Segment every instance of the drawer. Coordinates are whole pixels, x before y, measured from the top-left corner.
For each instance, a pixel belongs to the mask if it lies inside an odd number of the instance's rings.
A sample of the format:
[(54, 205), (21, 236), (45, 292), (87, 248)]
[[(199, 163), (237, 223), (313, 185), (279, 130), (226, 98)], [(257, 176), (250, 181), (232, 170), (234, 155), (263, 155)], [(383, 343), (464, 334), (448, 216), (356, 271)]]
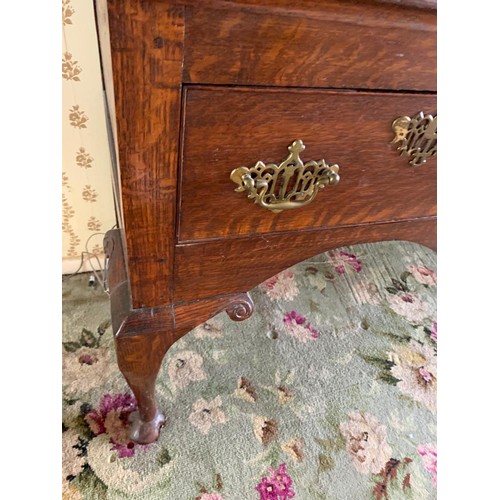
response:
[[(393, 138), (392, 123), (395, 118), (406, 115), (412, 116), (421, 111), (433, 114), (436, 110), (435, 95), (344, 91), (225, 88), (187, 86), (184, 97), (184, 125), (181, 157), (178, 241), (184, 242), (207, 239), (244, 236), (387, 221), (407, 220), (436, 215), (436, 167), (434, 158), (421, 166), (410, 166), (407, 157), (401, 157), (391, 142)], [(324, 159), (330, 164), (339, 164), (340, 183), (323, 188), (308, 206), (275, 213), (256, 204), (243, 193), (235, 191), (236, 186), (230, 179), (231, 170), (240, 167), (253, 167), (257, 161), (279, 163), (288, 156), (287, 148), (295, 139), (301, 139), (306, 147), (301, 156), (303, 161)]]
[(416, 90), (436, 90), (436, 10), (415, 9), (379, 2), (367, 2), (362, 6), (357, 2), (334, 2), (330, 0), (319, 2), (290, 2), (285, 0), (268, 2), (268, 8), (262, 9), (261, 3), (249, 0), (225, 9), (201, 6), (205, 2), (196, 2), (196, 8), (187, 8), (186, 17), (185, 57), (183, 67), (183, 82), (203, 84), (339, 88)]

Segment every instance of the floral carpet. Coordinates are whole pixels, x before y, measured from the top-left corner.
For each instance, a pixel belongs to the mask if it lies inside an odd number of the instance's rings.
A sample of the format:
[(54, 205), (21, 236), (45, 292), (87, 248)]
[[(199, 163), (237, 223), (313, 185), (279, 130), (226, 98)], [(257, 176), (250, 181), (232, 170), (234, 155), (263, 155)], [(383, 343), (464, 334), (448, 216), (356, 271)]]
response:
[(436, 317), (436, 254), (427, 248), (409, 242), (387, 242), (336, 249), (315, 257), (284, 271), (250, 292), (256, 306), (252, 318), (236, 324), (223, 313), (201, 325), (173, 345), (166, 356), (157, 383), (159, 403), (168, 418), (157, 443), (136, 446), (127, 439), (126, 419), (137, 405), (116, 365), (110, 321), (108, 297), (98, 288), (88, 287), (88, 275), (77, 275), (63, 282), (63, 499), (218, 500), (297, 500), (436, 499), (437, 454), (436, 449), (437, 330)]

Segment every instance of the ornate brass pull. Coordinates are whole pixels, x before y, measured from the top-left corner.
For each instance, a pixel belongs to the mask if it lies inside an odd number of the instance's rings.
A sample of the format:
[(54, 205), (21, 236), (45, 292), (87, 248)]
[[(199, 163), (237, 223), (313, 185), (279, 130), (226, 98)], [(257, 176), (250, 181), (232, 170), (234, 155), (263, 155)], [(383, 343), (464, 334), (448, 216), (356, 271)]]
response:
[(257, 204), (276, 213), (289, 209), (302, 207), (313, 201), (319, 189), (329, 184), (337, 184), (340, 178), (338, 174), (339, 166), (336, 164), (329, 166), (324, 159), (317, 161), (309, 161), (304, 164), (300, 157), (300, 153), (306, 148), (301, 140), (297, 139), (288, 148), (290, 152), (289, 156), (278, 165), (271, 163), (266, 164), (259, 160), (253, 168), (241, 167), (233, 170), (230, 175), (230, 179), (239, 186), (234, 190), (240, 192), (247, 191), (249, 199), (254, 199)]
[(428, 158), (437, 154), (437, 115), (425, 114), (420, 112), (412, 118), (405, 116), (399, 117), (393, 122), (392, 126), (395, 136), (391, 143), (400, 143), (397, 149), (403, 155), (412, 157), (410, 164), (415, 166), (420, 165), (426, 162)]

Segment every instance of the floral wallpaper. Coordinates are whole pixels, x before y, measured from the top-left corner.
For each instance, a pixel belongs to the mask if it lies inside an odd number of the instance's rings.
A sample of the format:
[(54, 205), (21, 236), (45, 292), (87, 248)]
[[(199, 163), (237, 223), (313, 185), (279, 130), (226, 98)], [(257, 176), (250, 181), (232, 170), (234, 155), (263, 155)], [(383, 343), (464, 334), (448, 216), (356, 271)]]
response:
[(92, 0), (62, 0), (62, 132), (63, 136), (62, 167), (62, 247), (63, 273), (70, 273), (76, 271), (80, 265), (82, 255), (84, 251), (84, 265), (81, 270), (89, 270), (88, 261), (92, 253), (103, 260), (103, 233), (114, 226), (116, 222), (111, 179), (111, 158), (109, 149), (97, 38), (94, 16), (94, 8)]

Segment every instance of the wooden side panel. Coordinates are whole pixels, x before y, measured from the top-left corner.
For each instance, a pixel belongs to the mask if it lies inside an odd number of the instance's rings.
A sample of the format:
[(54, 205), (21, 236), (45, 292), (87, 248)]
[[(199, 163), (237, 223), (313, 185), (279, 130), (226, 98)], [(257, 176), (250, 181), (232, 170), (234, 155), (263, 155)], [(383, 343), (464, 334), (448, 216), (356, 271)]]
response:
[(345, 227), (327, 230), (307, 231), (250, 238), (240, 238), (188, 244), (177, 246), (175, 274), (176, 278), (175, 301), (190, 301), (221, 294), (243, 292), (251, 289), (277, 273), (303, 260), (328, 250), (347, 245), (388, 240), (406, 240), (420, 243), (431, 248), (436, 248), (436, 218)]
[(184, 9), (162, 1), (108, 0), (110, 37), (112, 58), (121, 180), (123, 213), (125, 225), (127, 258), (133, 308), (156, 306), (170, 302), (172, 297), (172, 279), (178, 150), (184, 29)]
[(109, 36), (109, 26), (107, 4), (107, 0), (95, 0), (95, 13), (97, 22), (99, 45), (99, 51), (105, 95), (105, 102), (107, 113), (107, 125), (108, 137), (112, 163), (113, 187), (113, 191), (118, 227), (124, 227), (123, 216), (123, 211), (121, 203), (121, 191), (120, 172), (118, 162), (118, 145), (116, 139), (117, 134), (116, 129), (116, 115), (113, 82), (113, 72), (111, 58), (111, 50)]
[(309, 7), (293, 1), (288, 8), (283, 1), (274, 6), (268, 2), (244, 2), (245, 6), (233, 1), (233, 8), (204, 8), (190, 5), (186, 13), (186, 51), (183, 82), (222, 84), (377, 89), (436, 90), (436, 11), (404, 8), (393, 5), (333, 1), (330, 6), (325, 2), (309, 2)]
[[(391, 142), (394, 136), (391, 126), (394, 119), (408, 114), (412, 116), (421, 111), (432, 113), (436, 111), (436, 96), (381, 93), (254, 89), (224, 88), (188, 88), (186, 99), (184, 148), (183, 153), (179, 242), (297, 230), (416, 218), (436, 215), (436, 160), (431, 158), (424, 166), (413, 167), (408, 164), (408, 158), (401, 157)], [(257, 161), (280, 163), (288, 154), (287, 147), (296, 139), (302, 139), (306, 148), (301, 154), (302, 161), (326, 159), (330, 164), (339, 163), (340, 183), (325, 187), (309, 205), (276, 213), (258, 206), (243, 193), (234, 192), (236, 186), (230, 179), (231, 170), (240, 166), (253, 167)]]

